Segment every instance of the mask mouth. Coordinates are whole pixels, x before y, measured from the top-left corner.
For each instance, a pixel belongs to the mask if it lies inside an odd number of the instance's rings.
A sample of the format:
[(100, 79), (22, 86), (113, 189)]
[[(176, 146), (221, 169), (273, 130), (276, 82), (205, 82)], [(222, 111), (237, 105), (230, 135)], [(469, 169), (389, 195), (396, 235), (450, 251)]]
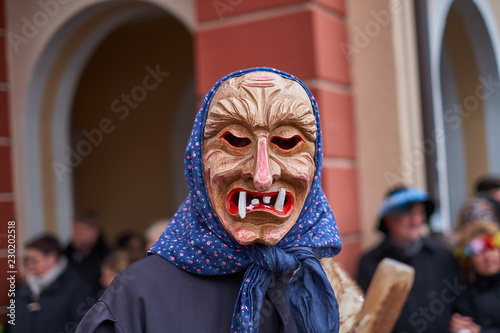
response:
[(287, 217), (292, 211), (294, 204), (294, 199), (291, 193), (282, 188), (278, 191), (265, 193), (248, 191), (241, 188), (237, 188), (230, 191), (226, 198), (226, 210), (232, 215), (239, 215), (241, 219), (245, 218), (247, 214), (258, 211), (270, 213), (279, 217)]

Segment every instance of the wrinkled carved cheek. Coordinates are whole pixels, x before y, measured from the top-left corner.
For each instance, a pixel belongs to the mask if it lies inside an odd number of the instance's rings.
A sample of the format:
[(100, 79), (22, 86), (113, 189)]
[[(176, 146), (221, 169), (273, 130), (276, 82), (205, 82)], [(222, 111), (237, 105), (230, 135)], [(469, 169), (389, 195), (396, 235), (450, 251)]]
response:
[(312, 183), (314, 175), (314, 167), (309, 163), (301, 161), (295, 161), (295, 163), (286, 163), (282, 166), (283, 174), (287, 174), (291, 182), (300, 183), (305, 189), (309, 189)]
[(212, 186), (216, 186), (222, 182), (232, 181), (238, 178), (241, 172), (240, 161), (236, 158), (227, 157), (224, 162), (216, 163), (209, 163), (205, 167), (208, 171), (210, 181)]

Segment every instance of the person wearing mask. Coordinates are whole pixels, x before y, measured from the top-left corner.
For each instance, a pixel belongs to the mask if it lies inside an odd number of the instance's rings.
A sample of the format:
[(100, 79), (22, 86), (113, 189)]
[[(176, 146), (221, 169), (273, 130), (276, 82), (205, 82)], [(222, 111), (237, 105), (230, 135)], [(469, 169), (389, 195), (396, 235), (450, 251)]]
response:
[(304, 84), (294, 76), (272, 68), (262, 67), (233, 72), (217, 82), (207, 94), (194, 124), (185, 154), (185, 171), (190, 193), (159, 238), (149, 250), (149, 256), (130, 265), (117, 276), (100, 299), (88, 312), (76, 332), (94, 333), (115, 332), (165, 332), (180, 333), (203, 332), (285, 332), (290, 333), (339, 332), (341, 323), (337, 296), (343, 293), (342, 287), (334, 291), (318, 259), (334, 257), (341, 250), (341, 242), (334, 216), (321, 187), (322, 146), (319, 115), (316, 102)]
[[(379, 262), (385, 258), (390, 258), (412, 266), (415, 270), (415, 278), (414, 283), (393, 332), (426, 332), (448, 332), (450, 319), (453, 313), (458, 294), (463, 293), (463, 284), (459, 279), (459, 272), (452, 253), (443, 246), (428, 238), (423, 236), (423, 230), (434, 210), (434, 202), (430, 200), (427, 192), (416, 188), (404, 187), (398, 187), (388, 193), (380, 208), (378, 228), (385, 236), (382, 242), (374, 249), (362, 256), (359, 265), (357, 281), (361, 288), (366, 292)], [(442, 295), (447, 295), (446, 299), (442, 300)]]

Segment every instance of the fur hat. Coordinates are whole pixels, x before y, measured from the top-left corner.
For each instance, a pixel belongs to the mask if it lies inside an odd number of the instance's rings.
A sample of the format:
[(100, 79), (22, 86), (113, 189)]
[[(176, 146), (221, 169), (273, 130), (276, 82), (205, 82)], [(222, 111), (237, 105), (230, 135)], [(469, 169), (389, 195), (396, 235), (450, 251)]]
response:
[(473, 197), (475, 198), (470, 198), (465, 201), (460, 208), (455, 226), (456, 226), (456, 229), (461, 229), (467, 224), (471, 222), (478, 221), (487, 221), (496, 222), (497, 218), (496, 217), (495, 209), (491, 203), (485, 198)]

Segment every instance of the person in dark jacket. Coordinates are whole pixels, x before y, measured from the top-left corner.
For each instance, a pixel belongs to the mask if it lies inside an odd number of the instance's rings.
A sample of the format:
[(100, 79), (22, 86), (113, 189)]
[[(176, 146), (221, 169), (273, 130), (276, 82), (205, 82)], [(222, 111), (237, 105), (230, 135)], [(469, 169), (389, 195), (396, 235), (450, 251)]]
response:
[(26, 281), (17, 288), (15, 301), (16, 311), (16, 318), (15, 325), (6, 324), (6, 332), (13, 333), (47, 333), (74, 332), (78, 324), (88, 309), (92, 306), (94, 298), (91, 289), (75, 270), (67, 264), (67, 259), (61, 254), (62, 250), (57, 240), (51, 236), (42, 236), (28, 243), (26, 247), (25, 260)]
[(104, 242), (101, 234), (99, 218), (95, 212), (91, 211), (85, 211), (76, 215), (73, 222), (71, 242), (66, 249), (65, 252), (70, 264), (77, 269), (77, 270), (90, 286), (96, 295), (101, 289), (100, 283), (101, 271), (101, 266), (105, 258), (110, 254), (111, 250)]
[(150, 251), (149, 256), (130, 265), (115, 278), (102, 297), (87, 314), (78, 327), (77, 332), (159, 332), (192, 333), (251, 332), (322, 333), (339, 331), (339, 312), (335, 294), (319, 261), (320, 257), (332, 257), (340, 251), (341, 243), (335, 220), (321, 187), (322, 148), (319, 115), (316, 102), (305, 86), (295, 77), (271, 68), (254, 68), (233, 73), (220, 80), (205, 97), (195, 122), (185, 155), (185, 171), (190, 193)]
[(467, 290), (467, 299), (468, 303), (466, 308), (460, 308), (451, 321), (451, 328), (454, 333), (460, 330), (468, 330), (472, 333), (500, 333), (500, 229), (496, 223), (489, 221), (474, 221), (458, 230), (455, 254), (460, 263), (460, 267), (469, 286)]
[(385, 237), (381, 244), (363, 256), (359, 262), (358, 277), (357, 281), (362, 289), (366, 291), (378, 264), (383, 258), (391, 258), (412, 266), (415, 270), (415, 278), (414, 283), (393, 332), (437, 332), (449, 332), (449, 322), (455, 308), (457, 300), (462, 297), (466, 288), (464, 284), (460, 279), (459, 272), (452, 253), (444, 247), (428, 238), (422, 236), (422, 229), (429, 219), (434, 210), (434, 204), (429, 198), (427, 192), (415, 188), (401, 187), (390, 191), (380, 209), (380, 215), (378, 229), (384, 233)]

